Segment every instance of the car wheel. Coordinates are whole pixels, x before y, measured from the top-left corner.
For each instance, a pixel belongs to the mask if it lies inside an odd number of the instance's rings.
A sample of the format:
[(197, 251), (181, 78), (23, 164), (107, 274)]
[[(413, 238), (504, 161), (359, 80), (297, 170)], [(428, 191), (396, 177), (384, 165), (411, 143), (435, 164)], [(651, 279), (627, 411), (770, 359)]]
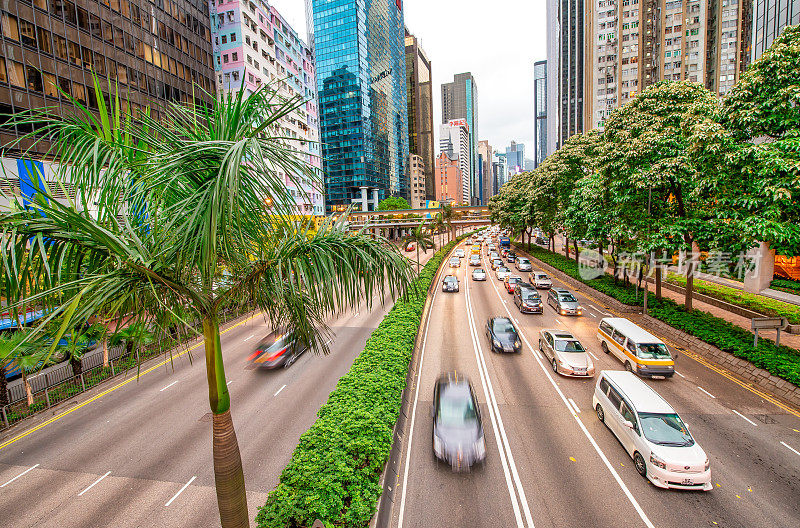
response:
[(631, 363), (628, 361), (626, 361), (625, 366), (625, 370), (632, 373), (633, 371), (633, 369)]
[(552, 364), (553, 371), (556, 373), (558, 373), (558, 367), (557, 360), (555, 359), (553, 359)]
[(606, 354), (609, 354), (610, 352), (606, 343), (604, 342), (605, 341), (601, 342), (601, 347), (602, 351)]
[(603, 423), (604, 423), (604, 412), (602, 406), (598, 403), (596, 407), (596, 413), (599, 420)]
[(639, 452), (635, 452), (633, 457), (634, 465), (637, 471), (642, 477), (647, 478), (647, 469), (645, 461), (641, 454)]

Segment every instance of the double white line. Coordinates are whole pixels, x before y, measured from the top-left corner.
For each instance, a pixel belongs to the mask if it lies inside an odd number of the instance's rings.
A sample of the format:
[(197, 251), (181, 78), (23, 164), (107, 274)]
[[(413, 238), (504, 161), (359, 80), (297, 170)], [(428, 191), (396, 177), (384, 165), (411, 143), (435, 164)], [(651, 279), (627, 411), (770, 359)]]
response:
[(473, 342), (473, 347), (494, 433), (516, 521), (517, 528), (534, 528), (534, 524), (525, 494), (506, 433), (486, 364), (472, 310), (469, 289), (469, 280), (465, 279), (466, 287), (465, 292), (468, 321)]

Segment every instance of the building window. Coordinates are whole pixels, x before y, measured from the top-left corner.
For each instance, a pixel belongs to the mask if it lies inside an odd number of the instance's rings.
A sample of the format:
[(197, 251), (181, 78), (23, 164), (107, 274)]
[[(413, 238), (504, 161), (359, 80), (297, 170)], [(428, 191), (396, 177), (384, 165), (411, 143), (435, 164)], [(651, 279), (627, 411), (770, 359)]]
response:
[(237, 62), (238, 60), (238, 54), (237, 52), (233, 52), (231, 55), (232, 61)]
[(15, 61), (7, 60), (8, 74), (8, 80), (11, 85), (23, 88), (25, 87), (25, 76), (23, 64)]
[(236, 42), (236, 33), (231, 33), (230, 36), (230, 41), (232, 42)]
[(223, 57), (223, 62), (227, 64), (229, 61), (229, 56), (228, 54), (224, 54)]
[(224, 35), (220, 38), (222, 38), (222, 44), (227, 44), (227, 36)]

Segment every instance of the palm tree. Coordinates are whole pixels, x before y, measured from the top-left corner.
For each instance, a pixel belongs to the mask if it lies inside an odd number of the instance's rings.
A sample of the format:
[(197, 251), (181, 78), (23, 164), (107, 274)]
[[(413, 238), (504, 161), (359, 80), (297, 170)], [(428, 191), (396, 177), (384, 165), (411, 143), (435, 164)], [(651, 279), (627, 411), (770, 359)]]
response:
[[(21, 255), (32, 236), (49, 241), (32, 247), (53, 272), (30, 275), (58, 276), (57, 286), (64, 294), (47, 319), (84, 320), (96, 313), (126, 313), (141, 323), (159, 310), (173, 310), (180, 306), (202, 323), (210, 406), (213, 416), (213, 460), (220, 517), (222, 528), (246, 527), (249, 523), (242, 464), (231, 413), (220, 340), (219, 317), (226, 308), (253, 308), (263, 311), (273, 326), (291, 325), (299, 339), (316, 351), (326, 353), (327, 316), (385, 294), (396, 295), (405, 289), (412, 275), (409, 264), (396, 248), (363, 232), (351, 233), (343, 221), (315, 227), (313, 222), (293, 219), (294, 198), (288, 191), (284, 177), (302, 189), (302, 179), (319, 184), (319, 175), (296, 149), (294, 139), (279, 135), (281, 121), (305, 102), (299, 99), (285, 100), (267, 85), (246, 98), (244, 91), (220, 97), (208, 105), (168, 104), (159, 122), (146, 113), (133, 117), (122, 112), (118, 98), (111, 110), (105, 106), (99, 83), (95, 81), (100, 119), (76, 102), (77, 117), (60, 117), (38, 110), (16, 119), (52, 140), (52, 153), (61, 167), (72, 167), (68, 178), (80, 194), (69, 204), (47, 199), (48, 192), (39, 193), (31, 205), (0, 217), (0, 242), (6, 255)], [(38, 259), (7, 259), (19, 267), (37, 265)], [(38, 291), (34, 298), (47, 298), (55, 289)], [(98, 203), (96, 214), (86, 213), (92, 203)]]
[(410, 231), (410, 233), (404, 237), (405, 245), (409, 243), (414, 243), (416, 248), (417, 271), (419, 274), (420, 268), (420, 248), (426, 254), (428, 249), (435, 249), (436, 246), (433, 237), (431, 226), (426, 223), (421, 223)]
[(454, 214), (453, 205), (446, 203), (442, 203), (441, 206), (441, 213), (440, 211), (442, 225), (448, 230), (448, 242), (452, 241), (452, 234), (453, 226), (452, 221), (454, 218)]
[(43, 363), (44, 356), (41, 350), (41, 341), (31, 337), (30, 332), (19, 330), (7, 336), (0, 337), (0, 374), (2, 378), (0, 385), (0, 406), (9, 404), (7, 390), (6, 373), (19, 368), (26, 394), (27, 406), (33, 405), (34, 400), (31, 386), (27, 376)]
[(142, 320), (136, 322), (116, 331), (110, 338), (111, 345), (116, 346), (125, 343), (126, 349), (126, 356), (131, 358), (135, 348), (137, 361), (139, 357), (139, 351), (142, 346), (147, 346), (155, 341), (155, 335)]

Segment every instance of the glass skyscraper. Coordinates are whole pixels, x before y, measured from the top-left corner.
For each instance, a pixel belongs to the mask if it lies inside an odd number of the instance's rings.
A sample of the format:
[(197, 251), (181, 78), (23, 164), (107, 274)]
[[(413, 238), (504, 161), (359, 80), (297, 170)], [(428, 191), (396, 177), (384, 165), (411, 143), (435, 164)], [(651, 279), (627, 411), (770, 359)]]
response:
[(309, 35), (316, 55), (321, 137), (326, 188), (326, 203), (329, 211), (342, 210), (355, 201), (363, 208), (376, 207), (378, 200), (394, 195), (410, 197), (404, 167), (409, 154), (408, 137), (405, 48), (402, 0), (306, 0)]

